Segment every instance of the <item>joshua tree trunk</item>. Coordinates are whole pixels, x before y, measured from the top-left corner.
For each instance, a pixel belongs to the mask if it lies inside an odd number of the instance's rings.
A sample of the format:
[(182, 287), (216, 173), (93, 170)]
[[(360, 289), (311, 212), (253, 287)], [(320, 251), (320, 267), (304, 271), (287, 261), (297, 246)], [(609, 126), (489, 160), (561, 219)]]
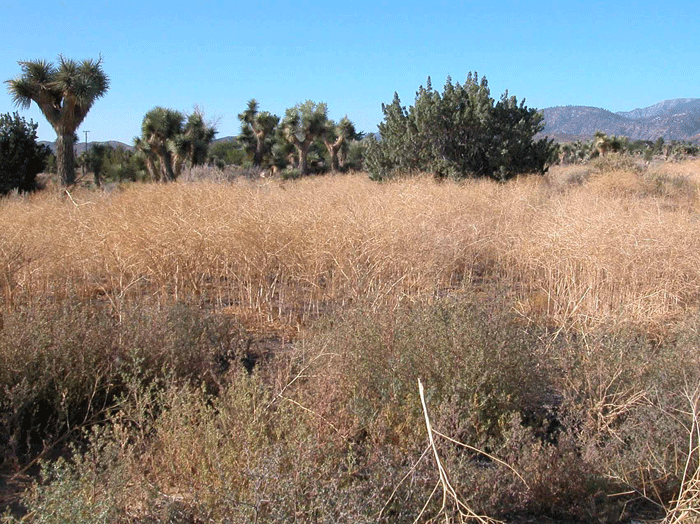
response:
[(162, 158), (165, 174), (166, 181), (173, 181), (177, 178), (174, 171), (172, 159), (169, 151), (165, 151), (165, 153)]
[(173, 168), (173, 164), (172, 157), (169, 150), (165, 146), (159, 145), (156, 151), (158, 157), (160, 161), (160, 165), (162, 173), (161, 181), (165, 182), (169, 182), (175, 180), (176, 176)]
[(259, 166), (262, 164), (264, 148), (264, 144), (265, 134), (258, 131), (254, 131), (256, 138), (256, 149), (254, 154), (253, 163), (255, 166)]
[(341, 136), (334, 142), (327, 141), (324, 137), (324, 144), (326, 145), (330, 158), (331, 167), (332, 171), (336, 172), (340, 170), (339, 156), (339, 152), (341, 147), (344, 142), (345, 138)]
[(288, 138), (294, 146), (298, 152), (299, 160), (298, 168), (300, 172), (301, 176), (307, 175), (308, 169), (308, 152), (314, 137), (308, 137), (303, 141), (301, 141), (292, 134)]
[(308, 147), (303, 147), (304, 142), (300, 145), (296, 146), (299, 156), (299, 169), (301, 176), (305, 176), (308, 171)]
[(338, 155), (338, 149), (334, 147), (333, 147), (329, 149), (330, 154), (331, 166), (332, 171), (336, 172), (340, 170), (339, 160)]
[(160, 182), (160, 174), (156, 167), (152, 153), (146, 153), (145, 157), (145, 161), (147, 169), (151, 177), (154, 182)]
[(63, 185), (66, 186), (72, 185), (75, 181), (74, 131), (69, 133), (57, 133), (56, 147), (57, 173)]

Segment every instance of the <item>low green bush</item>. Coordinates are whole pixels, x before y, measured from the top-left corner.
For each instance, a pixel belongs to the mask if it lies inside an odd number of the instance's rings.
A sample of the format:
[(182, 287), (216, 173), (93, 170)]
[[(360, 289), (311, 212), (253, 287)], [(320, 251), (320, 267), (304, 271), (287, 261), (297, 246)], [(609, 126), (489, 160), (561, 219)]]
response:
[(43, 171), (51, 152), (47, 146), (38, 144), (36, 132), (38, 125), (32, 121), (28, 122), (17, 113), (9, 114), (0, 115), (0, 194), (5, 194), (15, 190), (26, 192), (35, 190), (37, 186), (36, 181), (37, 175)]

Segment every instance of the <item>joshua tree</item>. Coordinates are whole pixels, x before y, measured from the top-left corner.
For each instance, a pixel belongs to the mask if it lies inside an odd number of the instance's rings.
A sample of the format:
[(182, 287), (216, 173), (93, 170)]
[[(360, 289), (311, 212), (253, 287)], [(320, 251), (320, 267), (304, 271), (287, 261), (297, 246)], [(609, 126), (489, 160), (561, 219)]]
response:
[(108, 156), (112, 148), (109, 144), (92, 144), (92, 146), (84, 152), (83, 160), (87, 169), (93, 172), (95, 184), (97, 187), (101, 187), (101, 175), (105, 165)]
[(143, 156), (147, 170), (152, 181), (158, 182), (161, 181), (161, 171), (158, 164), (158, 158), (153, 147), (142, 137), (136, 137), (134, 140), (134, 145), (137, 151)]
[(134, 142), (137, 149), (144, 154), (148, 171), (154, 181), (172, 181), (178, 177), (184, 164), (195, 165), (204, 163), (207, 157), (208, 147), (216, 133), (215, 127), (205, 123), (202, 113), (197, 110), (188, 117), (178, 111), (157, 106), (146, 114), (142, 123), (142, 136), (136, 138)]
[(620, 153), (629, 143), (624, 137), (610, 136), (601, 131), (597, 131), (594, 135), (593, 144), (594, 149), (598, 152), (600, 156), (604, 156), (609, 152)]
[(322, 136), (323, 141), (328, 151), (330, 157), (331, 167), (333, 171), (340, 171), (339, 154), (348, 141), (356, 138), (357, 134), (353, 123), (346, 116), (337, 124), (329, 120), (325, 131)]
[(328, 120), (327, 113), (327, 105), (324, 103), (315, 103), (309, 100), (294, 107), (287, 110), (285, 117), (281, 125), (282, 133), (285, 139), (295, 147), (297, 151), (299, 159), (299, 163), (298, 167), (302, 176), (307, 174), (308, 170), (308, 152), (310, 147), (314, 140), (323, 134), (326, 129)]
[(255, 99), (251, 99), (248, 103), (247, 110), (237, 116), (242, 124), (239, 140), (245, 144), (247, 149), (253, 153), (253, 163), (256, 167), (262, 165), (264, 155), (270, 150), (271, 146), (270, 138), (279, 122), (279, 117), (266, 111), (258, 112), (258, 104)]
[[(142, 123), (142, 137), (135, 139), (135, 146), (145, 154), (147, 166), (153, 180), (158, 181), (170, 181), (175, 180), (174, 160), (175, 140), (182, 132), (184, 116), (181, 112), (157, 106), (146, 114)], [(156, 169), (156, 158), (160, 165)]]
[(57, 134), (56, 149), (58, 175), (65, 186), (75, 182), (75, 166), (74, 147), (76, 131), (87, 115), (94, 102), (105, 94), (109, 87), (109, 80), (102, 68), (102, 59), (76, 61), (59, 56), (57, 65), (44, 60), (26, 61), (18, 62), (23, 72), (19, 77), (5, 81), (16, 105), (24, 109), (29, 108), (33, 100)]
[(176, 177), (180, 172), (184, 163), (191, 166), (204, 164), (207, 160), (209, 146), (213, 140), (217, 132), (214, 125), (210, 125), (205, 122), (203, 113), (197, 108), (193, 113), (188, 116), (182, 133), (174, 139), (175, 149), (175, 166), (174, 166)]

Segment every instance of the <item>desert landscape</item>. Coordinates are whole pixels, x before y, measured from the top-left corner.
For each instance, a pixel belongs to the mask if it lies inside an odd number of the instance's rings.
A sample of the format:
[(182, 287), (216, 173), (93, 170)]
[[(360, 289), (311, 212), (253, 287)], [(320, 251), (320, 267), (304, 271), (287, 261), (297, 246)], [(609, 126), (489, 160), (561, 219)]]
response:
[[(376, 183), (360, 172), (288, 180), (225, 177), (217, 168), (193, 168), (171, 184), (126, 183), (106, 190), (75, 187), (8, 196), (0, 201), (0, 282), (2, 292), (0, 440), (6, 522), (404, 522), (446, 520), (450, 522), (617, 522), (636, 518), (690, 523), (698, 508), (700, 368), (698, 364), (700, 285), (700, 161), (608, 155), (580, 164), (552, 166), (546, 175), (519, 176), (505, 184), (491, 179), (439, 180), (426, 174)], [(418, 380), (426, 388), (422, 404)]]

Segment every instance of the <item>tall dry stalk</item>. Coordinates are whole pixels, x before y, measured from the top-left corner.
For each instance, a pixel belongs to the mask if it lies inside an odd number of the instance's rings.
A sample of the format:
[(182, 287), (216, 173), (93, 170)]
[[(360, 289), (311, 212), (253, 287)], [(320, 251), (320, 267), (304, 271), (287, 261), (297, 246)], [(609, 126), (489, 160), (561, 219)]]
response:
[(689, 405), (689, 411), (683, 414), (689, 418), (687, 454), (680, 487), (678, 495), (672, 506), (667, 513), (664, 523), (669, 524), (692, 524), (700, 522), (700, 385), (691, 392), (687, 390), (683, 393)]
[(509, 465), (487, 453), (457, 441), (434, 430), (428, 413), (422, 381), (419, 378), (418, 383), (422, 408), (430, 445), (428, 449), (432, 450), (439, 476), (439, 480), (434, 489), (414, 523), (418, 522), (423, 515), (428, 504), (439, 487), (442, 487), (442, 500), (439, 512), (432, 520), (437, 520), (441, 514), (444, 518), (446, 524), (450, 523), (448, 508), (449, 502), (454, 505), (460, 522), (477, 522), (481, 524), (500, 524), (501, 521), (475, 513), (460, 497), (451, 483), (447, 472), (442, 463), (435, 441), (435, 435), (445, 438), (451, 442), (479, 453), (510, 469), (526, 484), (522, 476), (515, 471)]

